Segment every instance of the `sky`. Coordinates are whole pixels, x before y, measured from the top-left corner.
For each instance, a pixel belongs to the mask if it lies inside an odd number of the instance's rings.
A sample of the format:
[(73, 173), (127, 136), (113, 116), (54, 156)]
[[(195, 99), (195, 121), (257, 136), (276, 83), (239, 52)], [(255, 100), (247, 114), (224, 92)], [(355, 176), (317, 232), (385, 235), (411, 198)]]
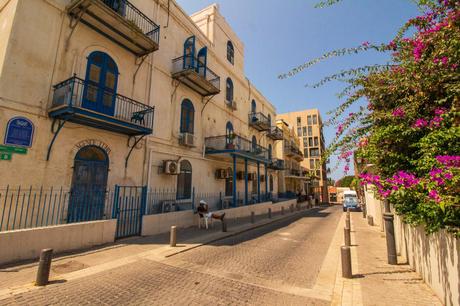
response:
[[(281, 113), (311, 108), (319, 108), (324, 122), (328, 117), (327, 112), (339, 105), (341, 101), (336, 96), (345, 86), (340, 82), (333, 82), (317, 89), (305, 87), (306, 84), (315, 84), (324, 77), (344, 69), (371, 64), (384, 63), (388, 61), (388, 54), (383, 54), (373, 51), (356, 55), (331, 59), (316, 65), (291, 78), (282, 80), (278, 79), (278, 75), (319, 56), (326, 52), (340, 48), (357, 46), (366, 41), (377, 44), (391, 41), (400, 27), (406, 20), (421, 14), (416, 6), (411, 0), (346, 0), (327, 8), (315, 8), (316, 0), (177, 0), (187, 13), (191, 14), (213, 3), (219, 3), (221, 13), (245, 45), (245, 74), (251, 81), (277, 109), (277, 113)], [(344, 165), (337, 165), (337, 159), (333, 157), (328, 167), (333, 171), (329, 176), (336, 180), (344, 175)], [(335, 127), (331, 126), (324, 129), (326, 144), (330, 143), (335, 135)]]

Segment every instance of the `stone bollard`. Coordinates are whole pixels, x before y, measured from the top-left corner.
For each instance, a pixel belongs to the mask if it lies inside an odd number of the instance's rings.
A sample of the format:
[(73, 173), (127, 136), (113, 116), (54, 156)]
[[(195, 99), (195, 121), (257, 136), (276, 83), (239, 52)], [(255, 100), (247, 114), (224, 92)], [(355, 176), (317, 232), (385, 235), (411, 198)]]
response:
[(292, 203), (290, 206), (290, 212), (293, 213), (294, 211), (294, 206)]
[(351, 246), (351, 239), (350, 232), (350, 228), (346, 228), (345, 226), (344, 231), (344, 238), (345, 246)]
[(255, 223), (255, 212), (251, 211), (251, 223)]
[(44, 286), (48, 284), (52, 258), (53, 249), (42, 249), (40, 253), (39, 265), (38, 268), (35, 285), (38, 286)]
[(272, 217), (272, 212), (271, 208), (268, 208), (268, 218), (271, 219)]
[(373, 218), (371, 215), (367, 215), (367, 219), (368, 225), (372, 226), (374, 225)]
[(346, 228), (351, 229), (350, 221), (350, 217), (348, 214), (346, 217), (345, 224), (346, 222), (345, 226)]
[(222, 232), (227, 232), (227, 224), (226, 220), (222, 220), (221, 224), (222, 222)]
[(351, 255), (351, 251), (349, 246), (341, 246), (341, 253), (342, 273), (342, 277), (345, 278), (351, 279), (352, 277)]
[(385, 213), (384, 216), (385, 224), (386, 238), (387, 250), (388, 264), (396, 265), (397, 263), (396, 245), (395, 241), (394, 228), (394, 222), (393, 224), (394, 217), (392, 213)]
[(171, 226), (170, 233), (170, 245), (171, 247), (175, 247), (177, 242), (177, 227), (175, 226)]
[(281, 209), (281, 215), (284, 215), (285, 211), (284, 210), (284, 206), (282, 206)]

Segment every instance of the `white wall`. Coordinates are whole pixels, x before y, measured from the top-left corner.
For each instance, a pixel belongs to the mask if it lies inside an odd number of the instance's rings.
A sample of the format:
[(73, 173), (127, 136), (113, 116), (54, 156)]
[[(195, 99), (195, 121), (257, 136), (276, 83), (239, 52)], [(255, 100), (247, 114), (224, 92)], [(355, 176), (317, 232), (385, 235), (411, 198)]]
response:
[(0, 264), (38, 258), (40, 250), (46, 248), (52, 248), (56, 253), (87, 248), (108, 243), (114, 242), (115, 238), (116, 226), (117, 220), (113, 220), (95, 221), (37, 228), (0, 232)]

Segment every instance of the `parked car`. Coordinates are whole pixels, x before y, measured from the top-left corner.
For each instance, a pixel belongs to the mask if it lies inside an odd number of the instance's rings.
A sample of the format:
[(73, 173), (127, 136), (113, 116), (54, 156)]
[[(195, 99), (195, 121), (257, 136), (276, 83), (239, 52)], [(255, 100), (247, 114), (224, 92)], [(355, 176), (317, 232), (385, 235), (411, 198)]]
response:
[(361, 208), (360, 207), (357, 196), (356, 191), (345, 191), (344, 194), (343, 209), (344, 213), (349, 207), (350, 209), (351, 210), (360, 211)]

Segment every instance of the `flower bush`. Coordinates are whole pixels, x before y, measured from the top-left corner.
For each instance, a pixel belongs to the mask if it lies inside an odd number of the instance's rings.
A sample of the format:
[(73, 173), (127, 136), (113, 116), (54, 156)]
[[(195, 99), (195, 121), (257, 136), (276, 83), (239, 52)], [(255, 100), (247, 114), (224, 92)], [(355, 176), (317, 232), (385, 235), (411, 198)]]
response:
[[(349, 163), (352, 150), (357, 157), (364, 158), (368, 164), (373, 164), (373, 173), (360, 173), (361, 184), (373, 184), (381, 197), (389, 199), (398, 214), (402, 215), (406, 222), (416, 225), (423, 224), (429, 233), (445, 228), (460, 236), (460, 70), (460, 2), (453, 0), (430, 1), (424, 0), (418, 3), (425, 8), (424, 14), (407, 22), (391, 42), (376, 45), (366, 42), (357, 47), (330, 52), (319, 58), (304, 64), (281, 76), (280, 79), (291, 76), (326, 58), (371, 50), (390, 53), (391, 60), (388, 64), (362, 67), (340, 72), (321, 80), (314, 88), (332, 80), (346, 81), (348, 85), (338, 97), (347, 99), (331, 112), (332, 116), (328, 122), (337, 125), (336, 137), (329, 148), (325, 159), (331, 154), (337, 154)], [(361, 105), (359, 112), (343, 115), (350, 106), (367, 100), (367, 106)], [(408, 36), (408, 29), (414, 29), (413, 35)], [(334, 3), (339, 1), (329, 0)]]

